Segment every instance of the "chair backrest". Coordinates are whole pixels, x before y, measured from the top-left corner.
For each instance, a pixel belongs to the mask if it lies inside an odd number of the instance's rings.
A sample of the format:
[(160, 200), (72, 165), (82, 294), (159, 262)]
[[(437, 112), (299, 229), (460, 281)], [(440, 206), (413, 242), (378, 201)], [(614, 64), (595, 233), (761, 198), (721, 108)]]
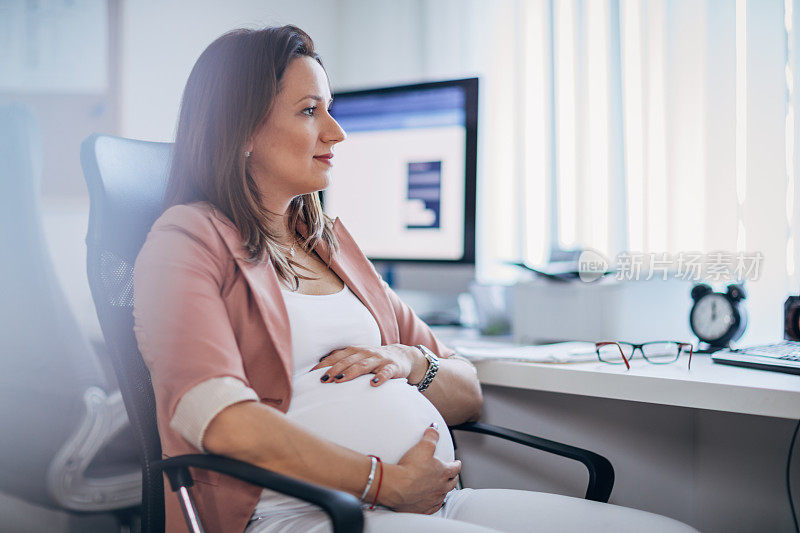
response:
[(101, 327), (109, 349), (128, 415), (142, 453), (142, 531), (164, 531), (163, 480), (160, 470), (153, 468), (153, 461), (161, 459), (161, 448), (156, 419), (155, 400), (149, 372), (138, 349), (133, 328), (133, 269), (135, 260), (151, 226), (162, 212), (162, 203), (171, 157), (172, 144), (140, 141), (94, 133), (82, 142), (81, 161), (90, 197), (90, 215), (86, 241), (88, 278)]

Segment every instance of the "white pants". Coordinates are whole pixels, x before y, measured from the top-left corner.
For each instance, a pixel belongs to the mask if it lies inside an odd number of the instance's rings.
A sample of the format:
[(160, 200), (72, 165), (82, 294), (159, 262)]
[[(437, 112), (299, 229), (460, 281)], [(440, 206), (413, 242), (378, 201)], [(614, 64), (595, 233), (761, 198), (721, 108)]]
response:
[[(438, 533), (493, 533), (546, 532), (641, 533), (696, 533), (695, 529), (675, 520), (651, 513), (610, 504), (605, 504), (572, 497), (530, 491), (499, 489), (465, 489), (450, 492), (443, 508), (433, 515), (401, 513), (384, 510), (365, 511), (365, 533), (406, 533), (410, 531)], [(328, 533), (332, 531), (330, 520), (324, 512), (317, 510), (286, 516), (251, 521), (245, 533)]]

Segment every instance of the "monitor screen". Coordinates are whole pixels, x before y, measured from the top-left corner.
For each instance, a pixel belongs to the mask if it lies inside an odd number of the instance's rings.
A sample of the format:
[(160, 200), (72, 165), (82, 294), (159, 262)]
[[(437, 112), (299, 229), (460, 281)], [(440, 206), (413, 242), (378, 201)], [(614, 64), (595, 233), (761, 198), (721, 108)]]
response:
[(325, 212), (332, 217), (339, 217), (367, 256), (375, 261), (414, 261), (460, 263), (474, 263), (478, 78), (466, 79), (335, 93), (331, 113), (347, 133), (348, 139), (335, 147), (331, 183), (322, 195)]

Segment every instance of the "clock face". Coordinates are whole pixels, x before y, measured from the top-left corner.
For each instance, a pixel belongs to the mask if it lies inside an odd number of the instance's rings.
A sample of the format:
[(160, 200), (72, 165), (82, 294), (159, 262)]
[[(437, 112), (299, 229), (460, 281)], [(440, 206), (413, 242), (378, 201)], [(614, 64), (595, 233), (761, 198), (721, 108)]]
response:
[(691, 327), (701, 340), (707, 341), (711, 341), (722, 338), (735, 323), (734, 311), (731, 303), (725, 295), (712, 293), (701, 298), (696, 304), (693, 312), (691, 316)]

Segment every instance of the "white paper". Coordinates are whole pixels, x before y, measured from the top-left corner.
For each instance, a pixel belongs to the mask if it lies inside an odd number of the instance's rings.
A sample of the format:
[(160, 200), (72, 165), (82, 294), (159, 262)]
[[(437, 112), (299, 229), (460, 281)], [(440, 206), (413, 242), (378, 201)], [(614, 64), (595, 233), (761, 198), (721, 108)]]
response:
[(453, 347), (459, 354), (474, 361), (485, 360), (498, 360), (549, 363), (568, 363), (592, 361), (598, 361), (594, 343), (584, 342), (567, 342), (543, 345), (522, 346), (508, 343), (482, 343), (478, 341), (466, 343), (457, 343)]

